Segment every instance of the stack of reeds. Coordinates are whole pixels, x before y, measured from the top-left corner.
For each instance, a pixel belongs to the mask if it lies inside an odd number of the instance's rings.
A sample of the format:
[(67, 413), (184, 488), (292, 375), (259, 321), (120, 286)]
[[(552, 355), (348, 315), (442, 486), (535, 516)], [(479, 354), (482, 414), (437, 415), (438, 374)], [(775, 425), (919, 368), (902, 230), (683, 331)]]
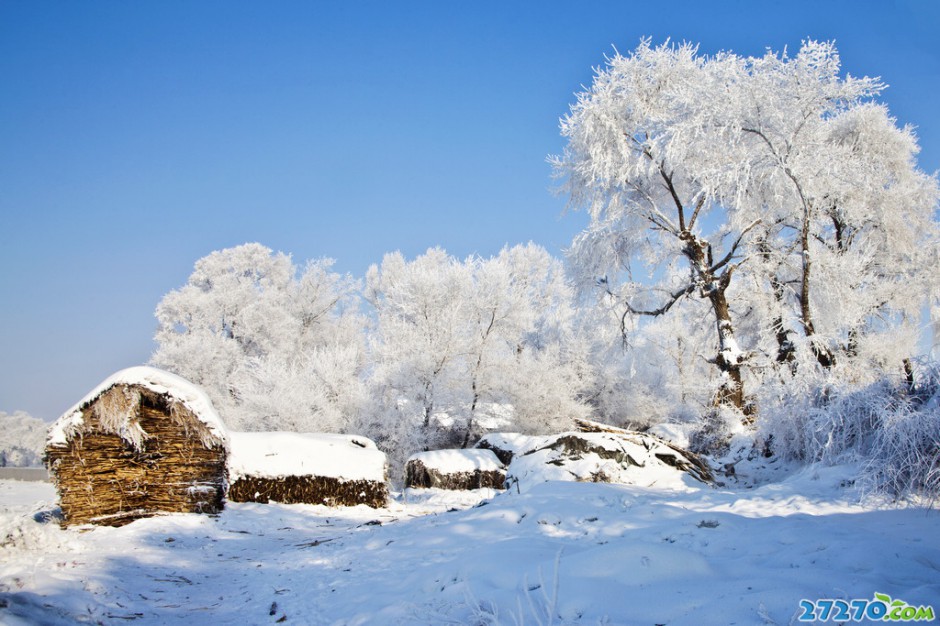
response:
[(412, 458), (407, 461), (405, 469), (405, 486), (411, 488), (435, 488), (451, 490), (469, 490), (485, 488), (504, 489), (506, 476), (505, 470), (490, 470), (476, 469), (472, 471), (444, 471), (438, 468), (428, 466), (420, 459)]
[(168, 396), (135, 386), (122, 386), (107, 391), (82, 409), (82, 422), (69, 436), (65, 445), (49, 445), (46, 451), (47, 466), (59, 492), (64, 525), (88, 523), (117, 526), (161, 512), (190, 512), (213, 513), (222, 510), (226, 471), (225, 443), (212, 435), (208, 428), (184, 406)]
[(352, 506), (363, 504), (375, 508), (381, 508), (387, 504), (388, 494), (386, 483), (368, 480), (344, 480), (340, 478), (324, 476), (298, 476), (290, 475), (276, 478), (249, 476), (240, 477), (233, 481), (229, 488), (228, 499), (233, 502), (252, 502), (267, 503), (271, 501), (287, 504), (322, 504), (330, 506)]

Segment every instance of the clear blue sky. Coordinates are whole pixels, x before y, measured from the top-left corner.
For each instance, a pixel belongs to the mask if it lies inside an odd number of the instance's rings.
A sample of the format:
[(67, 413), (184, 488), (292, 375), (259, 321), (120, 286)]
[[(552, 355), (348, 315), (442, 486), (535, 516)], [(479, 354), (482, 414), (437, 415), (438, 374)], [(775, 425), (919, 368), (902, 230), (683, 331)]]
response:
[(547, 154), (562, 150), (557, 122), (613, 46), (626, 53), (643, 37), (699, 42), (704, 54), (726, 49), (748, 55), (798, 46), (803, 38), (836, 39), (847, 72), (881, 77), (891, 85), (884, 98), (899, 121), (918, 126), (925, 171), (940, 170), (940, 1), (766, 2), (747, 0), (719, 2), (307, 2), (57, 2), (0, 0), (0, 411), (23, 410), (53, 420), (113, 370), (147, 361), (153, 348), (154, 308), (165, 293), (184, 284), (195, 260), (217, 249), (256, 240), (299, 261), (325, 256), (336, 258), (338, 270), (360, 275), (387, 251), (400, 250), (410, 258), (437, 244), (458, 256), (495, 254), (503, 245), (534, 241), (558, 255), (585, 222), (583, 214), (562, 215), (563, 201), (552, 196)]

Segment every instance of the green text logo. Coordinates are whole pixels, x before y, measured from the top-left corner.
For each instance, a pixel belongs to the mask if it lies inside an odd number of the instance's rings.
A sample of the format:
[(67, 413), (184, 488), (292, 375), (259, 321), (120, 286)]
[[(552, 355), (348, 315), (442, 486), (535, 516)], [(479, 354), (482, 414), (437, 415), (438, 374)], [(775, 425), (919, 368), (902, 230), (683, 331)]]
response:
[(818, 599), (814, 601), (803, 599), (799, 602), (802, 613), (799, 618), (800, 622), (825, 621), (831, 620), (839, 622), (852, 621), (886, 621), (911, 622), (934, 621), (935, 614), (932, 606), (914, 606), (898, 599), (892, 599), (889, 595), (876, 592), (872, 600), (862, 599), (847, 600), (835, 599)]

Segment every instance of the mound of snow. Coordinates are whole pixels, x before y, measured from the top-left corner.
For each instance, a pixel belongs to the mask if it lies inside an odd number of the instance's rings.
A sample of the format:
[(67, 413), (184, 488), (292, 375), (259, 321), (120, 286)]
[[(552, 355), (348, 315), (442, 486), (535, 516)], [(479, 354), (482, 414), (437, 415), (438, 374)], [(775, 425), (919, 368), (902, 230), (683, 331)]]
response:
[(694, 424), (668, 423), (661, 423), (651, 427), (648, 432), (674, 444), (681, 447), (686, 448), (690, 446), (692, 434), (700, 425)]
[(319, 476), (350, 480), (385, 481), (386, 455), (378, 449), (373, 441), (365, 437), (348, 435), (281, 432), (229, 432), (229, 479), (233, 482), (239, 478), (250, 476), (260, 478), (279, 478), (289, 476)]
[(604, 432), (570, 432), (544, 437), (534, 446), (532, 441), (526, 442), (527, 451), (516, 454), (508, 468), (507, 481), (521, 490), (546, 481), (600, 482), (681, 489), (712, 480), (707, 468), (691, 455), (656, 437), (642, 433), (624, 433)]
[(502, 463), (509, 466), (514, 456), (529, 452), (537, 448), (543, 443), (544, 437), (524, 435), (519, 433), (490, 433), (483, 436), (475, 446), (479, 448), (493, 451)]
[(437, 450), (417, 453), (409, 457), (409, 462), (413, 460), (422, 462), (426, 467), (445, 473), (471, 472), (476, 470), (485, 471), (503, 470), (503, 465), (492, 451), (477, 449), (454, 449), (452, 450)]

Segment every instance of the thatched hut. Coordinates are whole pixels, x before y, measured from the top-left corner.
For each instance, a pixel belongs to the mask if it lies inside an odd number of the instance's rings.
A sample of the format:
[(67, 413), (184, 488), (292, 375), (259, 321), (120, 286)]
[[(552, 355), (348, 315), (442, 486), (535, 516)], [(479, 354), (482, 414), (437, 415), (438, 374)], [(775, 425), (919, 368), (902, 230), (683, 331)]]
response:
[(411, 488), (436, 488), (454, 490), (468, 490), (484, 488), (503, 489), (506, 478), (505, 467), (493, 451), (486, 449), (452, 449), (421, 452), (411, 456), (406, 463), (405, 486)]
[(222, 510), (226, 470), (227, 438), (224, 426), (207, 396), (189, 382), (175, 375), (149, 367), (136, 367), (118, 372), (103, 382), (51, 426), (47, 440), (46, 463), (59, 493), (64, 525), (88, 523), (117, 526), (162, 512), (192, 512), (213, 513)]
[(323, 504), (331, 506), (353, 506), (362, 504), (379, 509), (387, 504), (386, 457), (371, 440), (361, 436), (283, 432), (230, 432), (229, 483), (228, 499), (232, 502), (277, 502), (287, 504)]

